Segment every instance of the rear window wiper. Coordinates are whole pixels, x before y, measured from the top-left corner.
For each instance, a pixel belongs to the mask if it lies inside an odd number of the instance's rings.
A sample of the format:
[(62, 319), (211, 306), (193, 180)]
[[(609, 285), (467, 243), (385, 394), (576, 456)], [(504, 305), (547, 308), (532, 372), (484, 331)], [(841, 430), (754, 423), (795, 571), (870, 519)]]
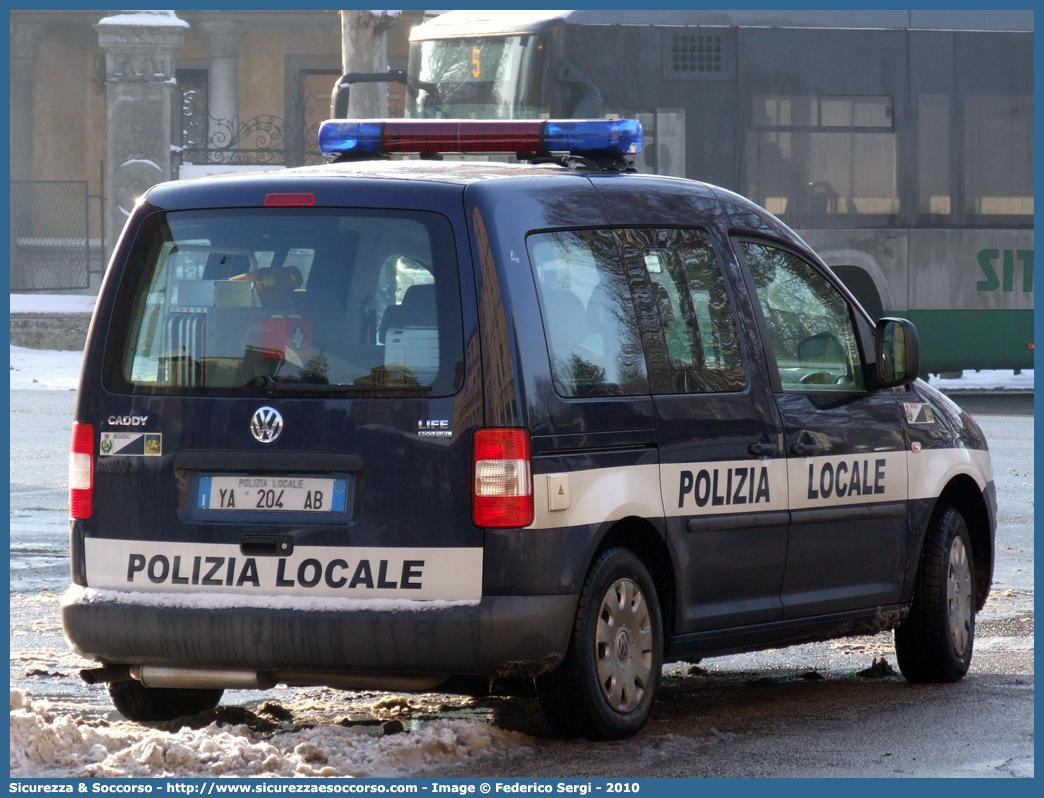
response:
[(432, 390), (431, 386), (417, 385), (380, 385), (371, 383), (333, 384), (326, 382), (312, 382), (293, 380), (278, 380), (269, 376), (258, 376), (248, 381), (242, 388), (249, 390), (255, 390), (270, 393), (322, 393), (380, 397), (427, 396)]

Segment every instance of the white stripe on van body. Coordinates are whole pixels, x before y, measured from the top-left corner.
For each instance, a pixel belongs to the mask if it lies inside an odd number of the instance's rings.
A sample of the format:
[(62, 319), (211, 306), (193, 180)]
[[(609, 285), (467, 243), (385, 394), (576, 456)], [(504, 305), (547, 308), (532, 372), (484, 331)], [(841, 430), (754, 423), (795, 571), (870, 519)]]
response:
[(788, 477), (786, 461), (782, 459), (748, 459), (742, 460), (661, 464), (660, 470), (665, 509), (668, 516), (700, 516), (788, 510)]
[(947, 483), (958, 475), (965, 474), (973, 478), (981, 492), (993, 478), (991, 461), (989, 451), (961, 448), (947, 448), (943, 449), (924, 449), (919, 452), (907, 452), (910, 499), (930, 499), (939, 496)]
[(790, 489), (790, 510), (798, 510), (907, 501), (908, 493), (906, 452), (894, 451), (868, 452), (839, 455), (787, 458)]
[(332, 597), (359, 599), (471, 600), (482, 598), (483, 548), (343, 547), (296, 547), (289, 557), (243, 555), (237, 544), (219, 544), (86, 538), (84, 542), (88, 587), (132, 592), (229, 593), (254, 595)]
[[(645, 464), (583, 470), (550, 475), (544, 474), (534, 475), (534, 521), (527, 529), (542, 529), (599, 524), (633, 516), (652, 519), (663, 518), (664, 512), (659, 483), (660, 465)], [(565, 477), (568, 483), (570, 505), (569, 509), (549, 511), (548, 482), (548, 477)]]
[[(602, 524), (631, 516), (646, 518), (705, 516), (890, 503), (937, 497), (951, 478), (962, 473), (970, 475), (981, 489), (993, 478), (988, 451), (947, 448), (913, 452), (896, 450), (842, 455), (622, 466), (534, 476), (534, 521), (530, 530)], [(565, 478), (569, 487), (570, 508), (558, 511), (549, 510), (548, 477)]]

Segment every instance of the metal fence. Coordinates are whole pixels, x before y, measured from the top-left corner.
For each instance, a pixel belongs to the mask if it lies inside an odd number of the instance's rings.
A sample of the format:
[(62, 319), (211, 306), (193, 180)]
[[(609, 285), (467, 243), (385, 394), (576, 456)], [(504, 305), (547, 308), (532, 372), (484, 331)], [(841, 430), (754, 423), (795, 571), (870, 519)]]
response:
[(90, 238), (89, 233), (89, 195), (87, 181), (11, 181), (10, 209), (10, 267), (11, 291), (82, 289), (89, 287)]

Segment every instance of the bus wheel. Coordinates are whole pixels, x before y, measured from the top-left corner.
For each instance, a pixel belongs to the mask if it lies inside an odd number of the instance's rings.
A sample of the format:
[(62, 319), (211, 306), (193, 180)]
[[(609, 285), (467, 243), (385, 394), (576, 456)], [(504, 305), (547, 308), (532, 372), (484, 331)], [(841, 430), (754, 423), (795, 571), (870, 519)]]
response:
[(223, 689), (188, 689), (154, 688), (146, 687), (135, 680), (108, 683), (108, 692), (115, 707), (122, 716), (130, 720), (139, 722), (168, 721), (179, 717), (195, 715), (217, 706), (223, 694)]
[(972, 553), (968, 529), (964, 518), (956, 508), (942, 504), (936, 511), (929, 525), (919, 566), (910, 615), (894, 632), (897, 659), (901, 671), (907, 680), (918, 683), (945, 683), (959, 681), (968, 672), (973, 652), (975, 620)]
[(591, 568), (582, 589), (569, 650), (565, 661), (556, 671), (537, 680), (538, 696), (546, 718), (556, 730), (569, 736), (585, 736), (591, 739), (617, 739), (632, 736), (642, 727), (650, 713), (659, 684), (662, 661), (663, 633), (657, 593), (652, 579), (643, 563), (630, 550), (614, 547), (601, 554)]

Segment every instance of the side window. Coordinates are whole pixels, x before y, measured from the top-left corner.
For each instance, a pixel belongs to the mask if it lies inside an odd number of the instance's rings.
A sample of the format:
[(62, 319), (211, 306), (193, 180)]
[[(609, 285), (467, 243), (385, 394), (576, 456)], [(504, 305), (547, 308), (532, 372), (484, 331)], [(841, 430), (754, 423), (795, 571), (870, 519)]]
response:
[(555, 390), (564, 397), (622, 396), (649, 394), (644, 355), (630, 291), (612, 232), (587, 230), (583, 231), (559, 231), (529, 236), (527, 243), (540, 298)]
[(760, 306), (766, 320), (783, 390), (860, 390), (864, 388), (864, 374), (849, 306), (841, 294), (815, 268), (790, 252), (764, 244), (742, 242), (740, 246), (752, 276)]
[(721, 268), (705, 231), (668, 229), (656, 230), (627, 229), (615, 231), (627, 268), (633, 273), (648, 275), (653, 301), (645, 324), (663, 341), (662, 351), (649, 350), (653, 393), (696, 393), (741, 391), (747, 381), (734, 312)]

